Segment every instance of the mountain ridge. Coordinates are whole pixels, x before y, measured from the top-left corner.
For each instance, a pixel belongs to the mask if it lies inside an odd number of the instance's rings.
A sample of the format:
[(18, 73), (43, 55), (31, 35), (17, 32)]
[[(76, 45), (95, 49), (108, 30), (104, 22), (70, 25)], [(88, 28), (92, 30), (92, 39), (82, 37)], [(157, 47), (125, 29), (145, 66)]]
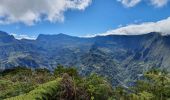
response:
[[(52, 71), (59, 64), (66, 66), (75, 66), (79, 71), (80, 75), (87, 75), (94, 72), (107, 77), (111, 77), (112, 85), (116, 85), (122, 82), (128, 85), (128, 80), (135, 80), (139, 77), (137, 75), (142, 73), (152, 68), (157, 68), (166, 69), (170, 71), (169, 63), (170, 57), (170, 36), (162, 36), (161, 33), (152, 32), (147, 34), (141, 35), (116, 35), (98, 36), (91, 38), (86, 38), (71, 36), (63, 34), (53, 35), (46, 35), (40, 34), (36, 40), (19, 40), (15, 39), (6, 45), (4, 42), (0, 41), (1, 46), (0, 51), (1, 56), (0, 59), (0, 69), (2, 70), (18, 66), (22, 66), (34, 68), (46, 68)], [(0, 40), (2, 39), (0, 36)]]

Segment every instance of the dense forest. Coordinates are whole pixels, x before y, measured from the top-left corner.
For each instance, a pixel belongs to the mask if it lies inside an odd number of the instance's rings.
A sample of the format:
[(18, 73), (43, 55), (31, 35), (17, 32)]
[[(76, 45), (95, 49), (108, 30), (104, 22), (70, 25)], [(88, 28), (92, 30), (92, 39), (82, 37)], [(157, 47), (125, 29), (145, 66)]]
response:
[(76, 69), (71, 67), (67, 68), (62, 66), (63, 65), (58, 65), (56, 69), (52, 72), (46, 69), (31, 69), (20, 67), (15, 68), (6, 70), (0, 73), (0, 100), (4, 100), (2, 99), (9, 100), (170, 100), (170, 75), (167, 71), (163, 70), (153, 69), (143, 74), (141, 79), (134, 82), (131, 83), (133, 83), (130, 87), (122, 86), (112, 87), (112, 86), (107, 78), (96, 74), (97, 73), (93, 73), (88, 76), (83, 76), (79, 75)]

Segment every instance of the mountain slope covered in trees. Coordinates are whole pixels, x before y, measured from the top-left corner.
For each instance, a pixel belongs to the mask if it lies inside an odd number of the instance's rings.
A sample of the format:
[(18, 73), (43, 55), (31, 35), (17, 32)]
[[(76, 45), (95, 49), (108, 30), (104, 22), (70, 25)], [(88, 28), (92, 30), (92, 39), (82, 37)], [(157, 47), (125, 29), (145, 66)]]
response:
[(18, 40), (4, 32), (0, 32), (0, 71), (8, 69), (19, 66), (24, 66), (28, 68), (32, 68), (35, 69), (40, 68), (44, 68), (48, 69), (52, 72), (56, 67), (56, 65), (61, 64), (65, 66), (77, 66), (74, 68), (77, 68), (79, 73), (84, 76), (88, 75), (94, 72), (99, 74), (105, 77), (109, 77), (113, 86), (120, 84), (125, 85), (131, 85), (131, 81), (136, 80), (141, 78), (142, 74), (152, 68), (166, 69), (170, 71), (169, 63), (170, 57), (170, 36), (163, 36), (155, 32), (142, 35), (118, 35), (98, 36), (90, 38), (84, 38), (69, 36), (64, 34), (52, 35), (46, 35), (40, 34), (36, 40), (25, 40), (27, 39)]

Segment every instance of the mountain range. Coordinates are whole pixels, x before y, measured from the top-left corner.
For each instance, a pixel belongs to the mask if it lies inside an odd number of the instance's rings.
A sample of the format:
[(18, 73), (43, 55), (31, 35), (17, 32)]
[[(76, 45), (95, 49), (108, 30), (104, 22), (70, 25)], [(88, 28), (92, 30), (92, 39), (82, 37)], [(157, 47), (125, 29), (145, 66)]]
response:
[(152, 68), (156, 68), (165, 69), (170, 72), (170, 35), (162, 36), (161, 33), (154, 32), (141, 35), (115, 35), (99, 36), (88, 38), (79, 37), (71, 36), (65, 34), (49, 35), (40, 34), (35, 40), (29, 40), (25, 39), (19, 40), (14, 38), (14, 36), (8, 34), (8, 33), (0, 31), (0, 70), (2, 71), (6, 69), (13, 68), (18, 66), (22, 66), (34, 69), (37, 68), (46, 68), (53, 71), (59, 63), (67, 67), (71, 66), (76, 67), (81, 75), (87, 75), (94, 72), (106, 77), (111, 81), (113, 86), (119, 84), (126, 85), (130, 85), (129, 80), (136, 80), (142, 77), (143, 73), (148, 70)]

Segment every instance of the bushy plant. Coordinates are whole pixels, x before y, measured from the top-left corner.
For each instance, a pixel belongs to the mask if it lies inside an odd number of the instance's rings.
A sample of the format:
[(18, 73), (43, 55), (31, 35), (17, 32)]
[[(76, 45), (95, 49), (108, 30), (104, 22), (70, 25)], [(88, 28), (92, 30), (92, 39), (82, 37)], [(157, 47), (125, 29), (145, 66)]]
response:
[(61, 76), (65, 73), (69, 74), (71, 76), (77, 77), (78, 75), (78, 73), (76, 69), (72, 67), (64, 68), (64, 66), (60, 65), (58, 65), (54, 71), (54, 75), (57, 76)]

